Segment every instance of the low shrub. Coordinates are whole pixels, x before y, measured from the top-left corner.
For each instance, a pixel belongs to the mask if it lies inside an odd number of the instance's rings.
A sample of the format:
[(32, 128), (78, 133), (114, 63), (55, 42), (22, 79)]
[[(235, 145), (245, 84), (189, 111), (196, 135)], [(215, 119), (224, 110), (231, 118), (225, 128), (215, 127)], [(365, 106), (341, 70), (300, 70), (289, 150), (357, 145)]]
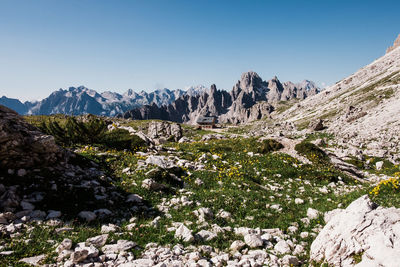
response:
[(304, 156), (312, 162), (316, 164), (325, 164), (330, 162), (329, 158), (325, 152), (317, 146), (311, 143), (303, 141), (295, 146), (295, 150), (300, 154)]
[(46, 134), (54, 136), (57, 143), (64, 146), (85, 145), (96, 145), (118, 150), (127, 149), (132, 151), (136, 151), (146, 147), (146, 142), (136, 135), (130, 135), (129, 131), (122, 129), (116, 129), (111, 132), (107, 131), (107, 124), (101, 119), (94, 116), (85, 121), (78, 120), (74, 117), (68, 117), (63, 125), (55, 120), (42, 121), (39, 127)]
[(388, 207), (392, 206), (399, 207), (400, 207), (400, 173), (395, 173), (395, 176), (385, 180), (380, 181), (369, 193), (370, 198), (375, 202), (380, 205)]
[(146, 146), (146, 142), (138, 136), (136, 135), (131, 135), (128, 130), (120, 129), (116, 129), (110, 132), (107, 132), (101, 137), (97, 143), (100, 145), (103, 145), (109, 148), (120, 150), (127, 149), (133, 151), (137, 151), (142, 149)]
[(272, 152), (277, 151), (283, 148), (284, 146), (280, 143), (277, 141), (273, 139), (268, 139), (262, 141), (258, 149), (258, 153), (266, 154)]

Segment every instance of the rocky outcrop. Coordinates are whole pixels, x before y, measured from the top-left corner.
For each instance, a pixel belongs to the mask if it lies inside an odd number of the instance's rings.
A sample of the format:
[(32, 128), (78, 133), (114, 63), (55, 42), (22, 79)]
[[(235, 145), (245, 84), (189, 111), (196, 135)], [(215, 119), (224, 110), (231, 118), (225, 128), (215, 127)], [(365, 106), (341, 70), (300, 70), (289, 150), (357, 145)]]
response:
[(162, 122), (152, 122), (149, 124), (148, 133), (148, 137), (152, 139), (163, 139), (168, 140), (171, 138), (176, 142), (180, 139), (182, 138), (183, 134), (182, 129), (180, 125), (176, 123)]
[(42, 166), (48, 166), (55, 163), (63, 158), (64, 154), (64, 151), (56, 145), (53, 137), (51, 136), (45, 135), (38, 131), (38, 129), (27, 123), (14, 111), (3, 106), (0, 106), (0, 169), (17, 169), (36, 168)]
[(213, 116), (218, 117), (218, 123), (241, 123), (261, 119), (268, 116), (274, 110), (273, 106), (275, 102), (290, 100), (296, 98), (303, 99), (320, 91), (313, 82), (307, 81), (297, 84), (289, 82), (283, 84), (275, 77), (268, 81), (263, 81), (261, 77), (253, 71), (249, 71), (242, 74), (241, 78), (233, 88), (231, 92), (217, 89), (215, 85), (211, 86), (210, 91), (205, 91), (200, 94), (182, 96), (169, 105), (159, 107), (155, 105), (145, 106), (127, 112), (120, 116), (125, 118), (142, 119), (155, 119), (168, 120), (183, 123), (190, 123), (194, 124), (199, 116)]
[[(325, 216), (327, 221), (326, 225), (311, 245), (310, 259), (319, 262), (326, 262), (330, 265), (335, 266), (394, 266), (398, 265), (398, 256), (400, 252), (400, 209), (379, 207), (374, 203), (365, 195), (352, 203), (344, 210), (335, 210), (332, 216)], [(356, 264), (354, 256), (361, 256), (361, 262)]]
[(396, 40), (395, 40), (393, 45), (389, 47), (386, 51), (386, 53), (389, 53), (398, 47), (400, 47), (400, 34), (399, 34)]
[(119, 190), (110, 183), (112, 177), (106, 177), (104, 172), (98, 169), (96, 164), (58, 146), (55, 142), (53, 137), (43, 134), (35, 127), (27, 123), (15, 112), (3, 106), (0, 106), (0, 215), (3, 211), (16, 213), (17, 220), (24, 216), (29, 220), (44, 219), (56, 219), (60, 217), (73, 218), (79, 217), (88, 221), (101, 218), (106, 214), (107, 216), (125, 213), (128, 208), (122, 208), (121, 203), (125, 203), (125, 193)]

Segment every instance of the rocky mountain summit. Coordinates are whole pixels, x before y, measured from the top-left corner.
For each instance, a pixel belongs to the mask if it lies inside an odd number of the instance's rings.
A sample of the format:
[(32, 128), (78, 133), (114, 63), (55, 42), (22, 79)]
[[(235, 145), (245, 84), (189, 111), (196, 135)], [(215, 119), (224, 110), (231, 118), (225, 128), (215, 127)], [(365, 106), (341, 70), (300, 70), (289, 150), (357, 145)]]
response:
[(273, 104), (281, 101), (285, 101), (295, 99), (304, 99), (309, 96), (315, 95), (319, 92), (319, 88), (312, 82), (306, 80), (301, 83), (297, 84), (291, 82), (281, 83), (276, 76), (268, 81), (263, 81), (257, 73), (251, 71), (242, 74), (241, 78), (233, 88), (231, 92), (227, 92), (223, 90), (217, 90), (216, 85), (212, 85), (209, 92), (205, 92), (197, 95), (184, 95), (169, 105), (159, 107), (155, 105), (147, 105), (124, 113), (121, 117), (136, 119), (159, 119), (194, 124), (199, 116), (217, 116), (220, 123), (242, 123), (260, 119), (268, 116), (273, 110)]

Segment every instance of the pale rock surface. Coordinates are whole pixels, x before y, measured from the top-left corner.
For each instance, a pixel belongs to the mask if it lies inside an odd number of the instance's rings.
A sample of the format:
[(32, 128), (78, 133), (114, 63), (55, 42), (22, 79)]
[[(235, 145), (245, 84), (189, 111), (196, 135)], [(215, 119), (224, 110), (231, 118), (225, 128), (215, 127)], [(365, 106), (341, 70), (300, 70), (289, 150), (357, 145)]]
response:
[(307, 211), (307, 217), (312, 220), (313, 219), (317, 219), (320, 213), (318, 210), (312, 208), (308, 208)]
[(275, 244), (274, 249), (277, 253), (282, 254), (286, 254), (291, 252), (291, 250), (289, 245), (285, 240), (282, 240), (278, 241), (276, 245)]
[(106, 254), (122, 252), (130, 249), (136, 246), (136, 243), (131, 241), (125, 240), (118, 240), (116, 244), (111, 244), (103, 246), (101, 250)]
[(192, 231), (185, 226), (186, 225), (181, 224), (177, 229), (175, 233), (175, 238), (180, 239), (181, 239), (185, 242), (192, 242), (194, 239), (193, 234), (192, 236)]
[(45, 255), (41, 255), (37, 256), (31, 257), (21, 259), (21, 260), (18, 261), (21, 262), (31, 265), (35, 266), (39, 266), (41, 265), (40, 262), (47, 256)]
[(260, 236), (261, 235), (253, 234), (248, 234), (244, 236), (244, 240), (246, 244), (247, 245), (251, 248), (255, 248), (260, 247), (263, 245), (263, 242)]
[(335, 266), (353, 266), (355, 263), (352, 255), (362, 254), (362, 261), (357, 266), (398, 266), (398, 256), (400, 252), (400, 209), (379, 207), (374, 203), (365, 195), (350, 204), (347, 208), (330, 219), (326, 225), (313, 242), (311, 248), (310, 259), (319, 262), (323, 261)]

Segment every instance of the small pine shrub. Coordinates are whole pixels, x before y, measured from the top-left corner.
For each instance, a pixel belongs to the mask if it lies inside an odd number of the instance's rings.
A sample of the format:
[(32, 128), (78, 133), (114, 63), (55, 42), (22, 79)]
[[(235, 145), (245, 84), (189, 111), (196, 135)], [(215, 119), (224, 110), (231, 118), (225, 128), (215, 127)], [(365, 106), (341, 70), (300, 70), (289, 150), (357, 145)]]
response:
[(275, 140), (271, 139), (267, 139), (262, 141), (259, 148), (258, 147), (258, 152), (264, 154), (266, 154), (272, 152), (277, 151), (283, 148), (284, 146), (280, 143)]
[(98, 144), (103, 145), (109, 148), (120, 150), (127, 149), (132, 151), (136, 151), (140, 150), (145, 147), (146, 147), (146, 142), (138, 136), (136, 135), (131, 135), (128, 130), (120, 129), (115, 129), (115, 130), (105, 133), (98, 143)]
[(146, 145), (145, 141), (136, 135), (132, 135), (126, 130), (118, 129), (108, 132), (106, 123), (101, 118), (91, 117), (86, 121), (80, 121), (73, 117), (69, 117), (63, 125), (62, 125), (55, 120), (42, 121), (39, 127), (46, 134), (54, 136), (55, 139), (58, 144), (66, 146), (72, 146), (77, 144), (82, 145), (97, 145), (107, 147), (107, 148), (120, 150), (127, 149), (133, 151), (137, 151), (147, 146)]
[(73, 117), (68, 117), (68, 118), (64, 126), (61, 126), (56, 120), (52, 121), (42, 121), (39, 127), (44, 133), (54, 136), (57, 143), (64, 145), (70, 146), (74, 144), (92, 144), (97, 142), (103, 136), (107, 129), (107, 126), (103, 120), (96, 118), (90, 118), (87, 122), (79, 121)]

